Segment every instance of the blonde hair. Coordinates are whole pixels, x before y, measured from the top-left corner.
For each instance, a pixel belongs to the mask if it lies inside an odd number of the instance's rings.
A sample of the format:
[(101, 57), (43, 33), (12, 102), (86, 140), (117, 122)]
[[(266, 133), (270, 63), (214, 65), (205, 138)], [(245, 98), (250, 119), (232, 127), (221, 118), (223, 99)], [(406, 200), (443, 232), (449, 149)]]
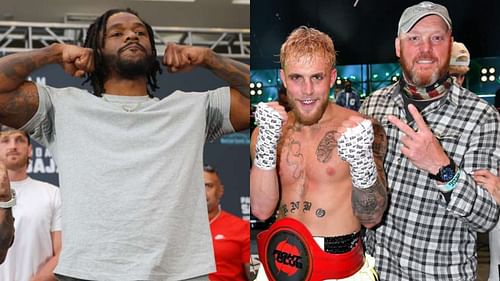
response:
[(326, 34), (316, 29), (304, 26), (300, 26), (291, 32), (286, 41), (282, 44), (280, 52), (280, 61), (282, 69), (285, 69), (286, 63), (292, 60), (306, 60), (310, 61), (317, 57), (321, 57), (325, 62), (334, 67), (336, 62), (336, 53), (332, 39)]

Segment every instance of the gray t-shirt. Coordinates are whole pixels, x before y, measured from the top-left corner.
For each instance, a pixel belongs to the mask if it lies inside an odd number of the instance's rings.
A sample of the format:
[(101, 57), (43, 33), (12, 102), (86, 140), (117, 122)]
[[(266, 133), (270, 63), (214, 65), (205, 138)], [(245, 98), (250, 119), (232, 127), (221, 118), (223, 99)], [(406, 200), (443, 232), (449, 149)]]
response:
[(62, 210), (63, 228), (62, 251), (56, 273), (83, 279), (96, 280), (182, 280), (206, 274), (215, 270), (203, 178), (203, 150), (204, 142), (233, 131), (229, 118), (230, 99), (228, 87), (202, 93), (188, 93), (177, 91), (162, 100), (145, 97), (127, 97), (106, 95), (101, 99), (84, 90), (73, 88), (59, 89), (38, 85), (40, 105), (35, 115), (23, 128), (37, 140), (49, 148), (59, 168), (61, 195), (64, 201)]

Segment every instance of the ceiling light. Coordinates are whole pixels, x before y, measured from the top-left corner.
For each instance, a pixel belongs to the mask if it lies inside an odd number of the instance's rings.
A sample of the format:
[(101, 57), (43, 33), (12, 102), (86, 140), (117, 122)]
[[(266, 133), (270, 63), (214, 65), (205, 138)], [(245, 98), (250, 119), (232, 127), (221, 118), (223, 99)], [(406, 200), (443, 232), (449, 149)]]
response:
[(246, 5), (250, 5), (250, 0), (232, 0), (232, 4)]

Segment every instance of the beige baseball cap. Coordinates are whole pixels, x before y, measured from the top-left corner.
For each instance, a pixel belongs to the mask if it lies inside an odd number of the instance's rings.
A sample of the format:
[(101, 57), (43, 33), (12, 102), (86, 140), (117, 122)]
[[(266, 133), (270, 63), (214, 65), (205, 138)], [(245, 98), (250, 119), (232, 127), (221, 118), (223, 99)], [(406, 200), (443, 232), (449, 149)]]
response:
[(444, 6), (427, 1), (425, 1), (407, 8), (403, 13), (399, 21), (398, 28), (398, 35), (409, 32), (414, 25), (421, 19), (429, 15), (436, 15), (441, 17), (446, 23), (451, 30), (452, 24), (448, 11)]
[(470, 63), (470, 54), (469, 52), (463, 43), (457, 42), (453, 42), (450, 60), (450, 66), (464, 66), (468, 67)]

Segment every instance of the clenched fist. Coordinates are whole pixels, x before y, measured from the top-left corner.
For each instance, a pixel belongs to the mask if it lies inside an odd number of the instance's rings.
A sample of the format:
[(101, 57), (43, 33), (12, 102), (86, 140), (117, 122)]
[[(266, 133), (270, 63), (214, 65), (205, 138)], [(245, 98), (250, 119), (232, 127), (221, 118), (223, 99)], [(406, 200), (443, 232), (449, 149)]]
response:
[(62, 54), (61, 55), (62, 58), (60, 63), (64, 70), (64, 71), (73, 76), (78, 77), (83, 77), (87, 73), (91, 73), (94, 69), (93, 50), (89, 48), (80, 47), (75, 45), (61, 44), (60, 46)]
[(163, 63), (167, 68), (168, 72), (184, 72), (191, 71), (195, 67), (204, 64), (207, 57), (210, 54), (211, 50), (207, 48), (201, 47), (192, 46), (178, 45), (174, 43), (169, 43), (166, 48), (163, 59)]

